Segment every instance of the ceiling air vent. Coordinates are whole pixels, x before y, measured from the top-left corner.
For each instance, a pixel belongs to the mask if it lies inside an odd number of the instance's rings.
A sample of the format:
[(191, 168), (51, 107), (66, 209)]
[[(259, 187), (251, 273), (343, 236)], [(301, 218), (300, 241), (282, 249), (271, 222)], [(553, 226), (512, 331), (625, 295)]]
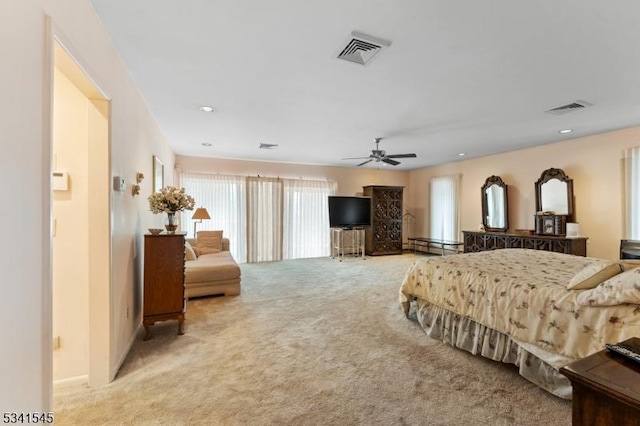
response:
[(560, 115), (564, 114), (584, 108), (593, 105), (589, 103), (584, 101), (575, 101), (575, 102), (565, 105), (560, 106), (546, 111), (547, 113), (556, 115)]
[(336, 58), (366, 66), (375, 58), (378, 53), (391, 44), (390, 42), (352, 31), (351, 36), (347, 42), (345, 47), (342, 48)]

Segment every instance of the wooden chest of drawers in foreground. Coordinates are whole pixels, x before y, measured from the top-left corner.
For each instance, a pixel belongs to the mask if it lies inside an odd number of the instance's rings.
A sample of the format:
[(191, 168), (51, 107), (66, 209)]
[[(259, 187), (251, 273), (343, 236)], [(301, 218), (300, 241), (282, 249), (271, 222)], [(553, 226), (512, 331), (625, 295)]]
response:
[(184, 234), (167, 234), (153, 235), (149, 234), (145, 236), (144, 251), (144, 282), (143, 305), (143, 325), (146, 332), (144, 340), (151, 339), (150, 327), (156, 322), (174, 319), (178, 320), (178, 334), (182, 335), (185, 316), (185, 293), (184, 289), (185, 273), (185, 251)]
[[(573, 426), (582, 425), (613, 425), (617, 426), (634, 425), (640, 425), (640, 364), (636, 363), (618, 355), (603, 350), (561, 368), (560, 372), (569, 378), (573, 387), (572, 410), (572, 422)], [(640, 348), (640, 338), (631, 338), (624, 342)]]

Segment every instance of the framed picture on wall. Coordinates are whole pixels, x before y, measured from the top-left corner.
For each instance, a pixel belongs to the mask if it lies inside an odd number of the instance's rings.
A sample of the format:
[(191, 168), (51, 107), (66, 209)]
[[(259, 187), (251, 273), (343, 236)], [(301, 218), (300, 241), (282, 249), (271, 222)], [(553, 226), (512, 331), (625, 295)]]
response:
[(159, 160), (157, 156), (153, 155), (153, 192), (156, 192), (161, 189), (164, 185), (164, 168), (163, 163)]

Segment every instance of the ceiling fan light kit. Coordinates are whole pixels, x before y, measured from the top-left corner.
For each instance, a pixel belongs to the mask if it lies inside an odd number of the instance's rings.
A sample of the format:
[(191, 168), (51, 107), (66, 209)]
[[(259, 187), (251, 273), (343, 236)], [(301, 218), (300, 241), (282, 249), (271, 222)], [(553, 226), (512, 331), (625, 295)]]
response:
[(374, 161), (377, 163), (381, 162), (395, 166), (396, 166), (402, 163), (394, 159), (399, 158), (415, 158), (418, 156), (414, 153), (396, 154), (391, 154), (387, 155), (385, 150), (379, 150), (379, 144), (382, 138), (373, 138), (376, 145), (375, 149), (371, 150), (371, 154), (367, 157), (363, 157), (343, 158), (343, 160), (363, 159), (367, 160), (355, 166), (359, 167)]

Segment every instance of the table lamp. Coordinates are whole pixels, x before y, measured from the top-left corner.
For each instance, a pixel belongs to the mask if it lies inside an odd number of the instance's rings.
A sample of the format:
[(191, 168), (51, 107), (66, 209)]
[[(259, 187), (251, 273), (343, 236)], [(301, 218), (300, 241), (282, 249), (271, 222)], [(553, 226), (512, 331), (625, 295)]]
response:
[(198, 208), (197, 208), (192, 217), (194, 221), (194, 232), (193, 237), (196, 238), (196, 227), (197, 223), (201, 223), (203, 219), (210, 219), (210, 216), (206, 208), (202, 207)]

